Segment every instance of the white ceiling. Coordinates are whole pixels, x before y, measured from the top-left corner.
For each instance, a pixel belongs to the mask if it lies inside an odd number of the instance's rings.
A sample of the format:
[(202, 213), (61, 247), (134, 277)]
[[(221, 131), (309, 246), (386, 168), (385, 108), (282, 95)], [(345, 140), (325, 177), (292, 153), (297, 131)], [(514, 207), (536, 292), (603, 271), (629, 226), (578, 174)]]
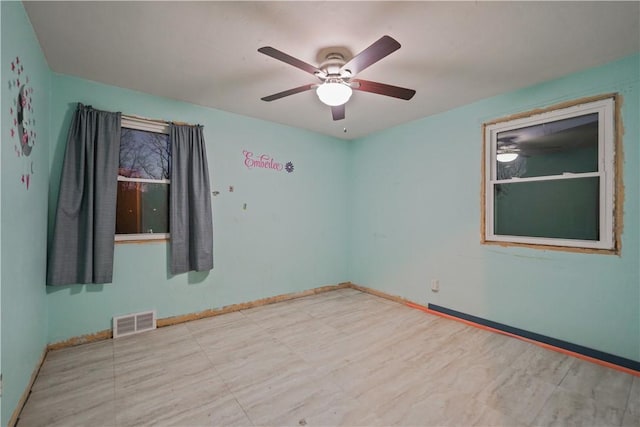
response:
[[(640, 2), (263, 2), (25, 2), (25, 6), (52, 71), (297, 127), (344, 139), (358, 138), (373, 132), (485, 98), (615, 60), (640, 51)], [(259, 99), (264, 96), (317, 81), (312, 75), (257, 52), (258, 47), (269, 45), (316, 66), (320, 49), (335, 46), (348, 49), (354, 56), (386, 33), (399, 41), (403, 47), (359, 74), (359, 78), (415, 89), (418, 93), (409, 101), (356, 91), (346, 106), (346, 120), (332, 121), (330, 109), (322, 104), (312, 90), (267, 103)], [(143, 114), (121, 107), (124, 113)]]

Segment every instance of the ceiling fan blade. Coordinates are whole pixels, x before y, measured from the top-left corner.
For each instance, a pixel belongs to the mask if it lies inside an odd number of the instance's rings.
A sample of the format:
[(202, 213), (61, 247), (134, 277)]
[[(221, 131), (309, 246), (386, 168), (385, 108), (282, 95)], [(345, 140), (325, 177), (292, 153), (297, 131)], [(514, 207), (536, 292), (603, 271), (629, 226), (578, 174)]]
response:
[(341, 120), (345, 119), (345, 104), (341, 104), (343, 105), (336, 106), (332, 106), (331, 109), (332, 114), (333, 118), (334, 121)]
[(397, 41), (389, 36), (385, 35), (354, 57), (341, 68), (341, 71), (348, 70), (350, 71), (352, 76), (354, 76), (368, 67), (400, 48), (402, 46)]
[(351, 80), (351, 82), (356, 84), (352, 84), (352, 89), (384, 95), (405, 100), (410, 100), (415, 95), (416, 91), (411, 89), (376, 82), (358, 79)]
[(268, 96), (261, 98), (261, 100), (269, 102), (275, 100), (291, 95), (313, 89), (313, 88), (318, 85), (314, 84), (309, 84), (294, 88), (284, 91)]
[(319, 72), (319, 73), (323, 73), (318, 68), (298, 59), (291, 56), (270, 46), (266, 46), (258, 49), (258, 52), (262, 53), (275, 59), (279, 60), (302, 70), (314, 75)]

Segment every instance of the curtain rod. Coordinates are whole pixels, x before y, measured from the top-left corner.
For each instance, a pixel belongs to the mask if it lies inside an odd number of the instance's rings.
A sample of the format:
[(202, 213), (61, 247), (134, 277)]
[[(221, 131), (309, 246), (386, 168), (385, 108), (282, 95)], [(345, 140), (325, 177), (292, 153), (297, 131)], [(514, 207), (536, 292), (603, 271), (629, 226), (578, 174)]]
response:
[(185, 122), (172, 121), (172, 122), (160, 119), (153, 119), (135, 115), (122, 113), (122, 118), (130, 120), (135, 120), (149, 122), (156, 123), (164, 125), (168, 125), (172, 123), (176, 125), (197, 126), (202, 126), (198, 124), (193, 124)]

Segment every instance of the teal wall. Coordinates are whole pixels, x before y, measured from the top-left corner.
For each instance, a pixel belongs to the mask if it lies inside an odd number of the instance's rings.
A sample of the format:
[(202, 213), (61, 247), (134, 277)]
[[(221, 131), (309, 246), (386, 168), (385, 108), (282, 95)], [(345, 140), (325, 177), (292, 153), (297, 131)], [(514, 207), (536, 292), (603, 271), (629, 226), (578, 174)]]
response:
[[(0, 380), (1, 382), (2, 362), (2, 289), (2, 243), (1, 245), (2, 237), (2, 225), (1, 203), (0, 205)], [(5, 425), (4, 419), (2, 417), (3, 412), (2, 407), (2, 394), (0, 390), (0, 427)], [(0, 57), (0, 85), (4, 80), (3, 70), (4, 68), (4, 62)], [(3, 126), (4, 120), (0, 112), (0, 140), (4, 140)], [(0, 173), (0, 202), (2, 199), (2, 174)], [(2, 26), (2, 12), (3, 8), (0, 4), (0, 29)], [(0, 50), (2, 46), (2, 31), (0, 30)], [(0, 172), (1, 172), (1, 157), (0, 159)], [(0, 101), (0, 108), (2, 108), (2, 104)], [(0, 97), (4, 99), (4, 96)]]
[[(2, 290), (2, 243), (1, 245), (2, 237), (2, 225), (1, 203), (0, 205), (0, 379), (1, 381), (2, 363)], [(0, 390), (0, 427), (5, 425), (2, 415), (4, 411), (2, 409), (2, 394)], [(4, 62), (0, 57), (0, 85), (4, 80), (3, 70), (4, 68)], [(3, 126), (4, 120), (0, 112), (0, 140), (4, 140)], [(2, 174), (0, 173), (0, 202), (2, 199)], [(3, 8), (0, 4), (0, 30), (2, 26), (2, 12)], [(2, 46), (2, 31), (0, 31), (0, 50)], [(1, 157), (0, 159), (0, 172), (1, 172)], [(2, 108), (2, 104), (0, 101), (0, 108)], [(3, 100), (4, 96), (2, 96)]]
[[(45, 279), (49, 156), (48, 149), (50, 72), (22, 5), (18, 2), (2, 2), (0, 6), (1, 12), (1, 67), (2, 71), (1, 108), (1, 189), (0, 228), (1, 362), (3, 386), (1, 425), (6, 425), (27, 385), (47, 342), (46, 331), (46, 301), (43, 285)], [(29, 79), (27, 86), (33, 88), (32, 101), (33, 112), (28, 112), (27, 118), (35, 118), (35, 125), (30, 127), (36, 132), (35, 144), (29, 156), (18, 157), (15, 150), (17, 135), (10, 137), (16, 110), (13, 103), (17, 96), (18, 87), (9, 87), (9, 82), (20, 78), (20, 85), (24, 84), (28, 75)], [(15, 62), (17, 56), (24, 70), (18, 75), (17, 66), (13, 72), (10, 64)], [(22, 175), (31, 172), (29, 189), (22, 181)]]
[[(639, 253), (640, 217), (639, 178), (640, 56), (636, 55), (616, 62), (532, 87), (491, 98), (378, 133), (351, 144), (350, 199), (350, 275), (351, 281), (424, 304), (431, 303), (548, 336), (640, 361), (640, 286)], [(623, 97), (625, 205), (621, 256), (571, 253), (511, 247), (480, 245), (481, 127), (484, 122), (560, 102), (608, 92), (619, 92)], [(440, 293), (430, 292), (430, 279), (440, 279)]]
[[(156, 308), (159, 319), (342, 282), (347, 278), (346, 226), (348, 144), (343, 141), (284, 126), (53, 73), (51, 105), (51, 187), (50, 206), (55, 206), (68, 126), (77, 102), (103, 109), (148, 117), (203, 124), (206, 139), (212, 190), (220, 191), (220, 195), (212, 198), (214, 222), (214, 268), (209, 274), (193, 273), (169, 277), (167, 270), (167, 243), (121, 244), (116, 245), (113, 285), (80, 285), (47, 288), (49, 341), (54, 342), (110, 328), (112, 316)], [(243, 150), (269, 155), (280, 162), (293, 162), (295, 169), (293, 173), (247, 168), (244, 164)]]

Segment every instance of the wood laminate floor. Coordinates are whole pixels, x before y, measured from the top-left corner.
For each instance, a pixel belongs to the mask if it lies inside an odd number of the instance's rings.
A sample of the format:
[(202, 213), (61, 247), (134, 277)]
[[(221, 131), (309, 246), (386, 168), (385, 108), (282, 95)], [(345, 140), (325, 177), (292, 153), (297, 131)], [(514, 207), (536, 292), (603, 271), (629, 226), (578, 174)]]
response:
[(640, 426), (640, 378), (567, 356), (518, 340), (429, 314), (352, 289), (344, 289), (159, 329), (151, 332), (49, 352), (19, 420), (18, 426), (131, 426), (146, 425), (205, 426), (300, 425), (397, 426)]

